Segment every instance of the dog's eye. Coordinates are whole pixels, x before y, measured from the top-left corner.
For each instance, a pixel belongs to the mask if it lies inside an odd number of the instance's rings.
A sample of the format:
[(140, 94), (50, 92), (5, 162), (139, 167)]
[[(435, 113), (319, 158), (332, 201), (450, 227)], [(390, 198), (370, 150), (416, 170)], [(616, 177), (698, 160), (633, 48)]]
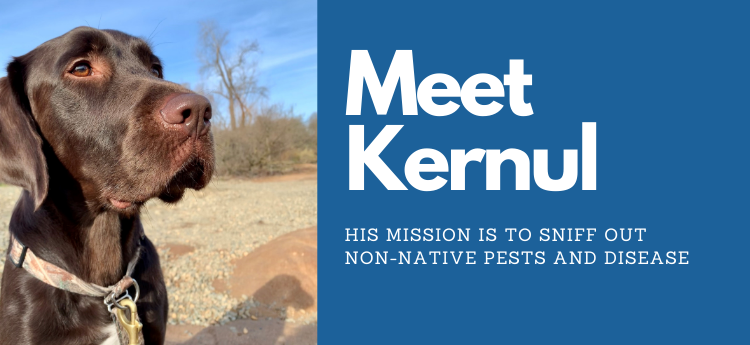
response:
[(92, 72), (92, 69), (88, 62), (79, 62), (74, 66), (70, 72), (72, 74), (77, 77), (84, 77), (91, 76)]
[(151, 72), (155, 77), (160, 78), (161, 78), (161, 73), (160, 69), (157, 65), (155, 65), (151, 67)]

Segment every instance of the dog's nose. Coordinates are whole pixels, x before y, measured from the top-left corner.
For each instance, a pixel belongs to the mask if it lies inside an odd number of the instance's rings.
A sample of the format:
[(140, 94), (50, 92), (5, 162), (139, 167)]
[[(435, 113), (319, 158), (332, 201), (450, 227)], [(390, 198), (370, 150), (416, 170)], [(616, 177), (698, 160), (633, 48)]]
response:
[(205, 135), (208, 131), (210, 126), (211, 112), (211, 105), (207, 98), (197, 94), (188, 93), (178, 95), (170, 99), (160, 112), (163, 121), (169, 124), (178, 125), (183, 129), (188, 136), (194, 136), (199, 137)]

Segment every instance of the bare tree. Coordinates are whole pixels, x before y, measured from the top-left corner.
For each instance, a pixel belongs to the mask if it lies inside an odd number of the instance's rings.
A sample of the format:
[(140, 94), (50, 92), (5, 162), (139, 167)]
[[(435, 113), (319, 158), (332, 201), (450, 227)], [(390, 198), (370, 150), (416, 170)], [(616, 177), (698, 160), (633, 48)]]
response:
[(212, 21), (200, 22), (200, 32), (198, 57), (201, 62), (201, 72), (220, 77), (220, 84), (209, 91), (227, 100), (229, 115), (230, 129), (234, 130), (239, 127), (243, 127), (253, 121), (253, 110), (256, 106), (257, 101), (267, 96), (267, 89), (259, 85), (256, 72), (257, 62), (252, 56), (260, 52), (258, 41), (244, 41), (231, 51), (228, 38), (229, 32), (218, 27), (216, 23)]

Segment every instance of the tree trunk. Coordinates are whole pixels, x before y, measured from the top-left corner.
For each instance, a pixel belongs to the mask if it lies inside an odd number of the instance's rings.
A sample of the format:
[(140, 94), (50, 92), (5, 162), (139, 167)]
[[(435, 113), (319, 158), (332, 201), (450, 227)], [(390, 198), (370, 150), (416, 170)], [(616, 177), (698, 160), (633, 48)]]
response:
[(234, 103), (234, 99), (235, 98), (231, 97), (227, 100), (229, 100), (229, 104), (230, 122), (230, 126), (231, 130), (235, 130), (237, 128)]

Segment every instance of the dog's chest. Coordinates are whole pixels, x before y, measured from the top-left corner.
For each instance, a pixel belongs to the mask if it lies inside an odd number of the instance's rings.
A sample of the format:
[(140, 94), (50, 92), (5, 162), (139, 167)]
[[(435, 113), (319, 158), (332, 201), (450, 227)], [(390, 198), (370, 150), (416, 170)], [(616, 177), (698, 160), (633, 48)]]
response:
[(120, 344), (116, 328), (114, 324), (111, 324), (101, 329), (103, 330), (101, 331), (106, 335), (106, 339), (100, 344), (102, 345), (120, 345)]

